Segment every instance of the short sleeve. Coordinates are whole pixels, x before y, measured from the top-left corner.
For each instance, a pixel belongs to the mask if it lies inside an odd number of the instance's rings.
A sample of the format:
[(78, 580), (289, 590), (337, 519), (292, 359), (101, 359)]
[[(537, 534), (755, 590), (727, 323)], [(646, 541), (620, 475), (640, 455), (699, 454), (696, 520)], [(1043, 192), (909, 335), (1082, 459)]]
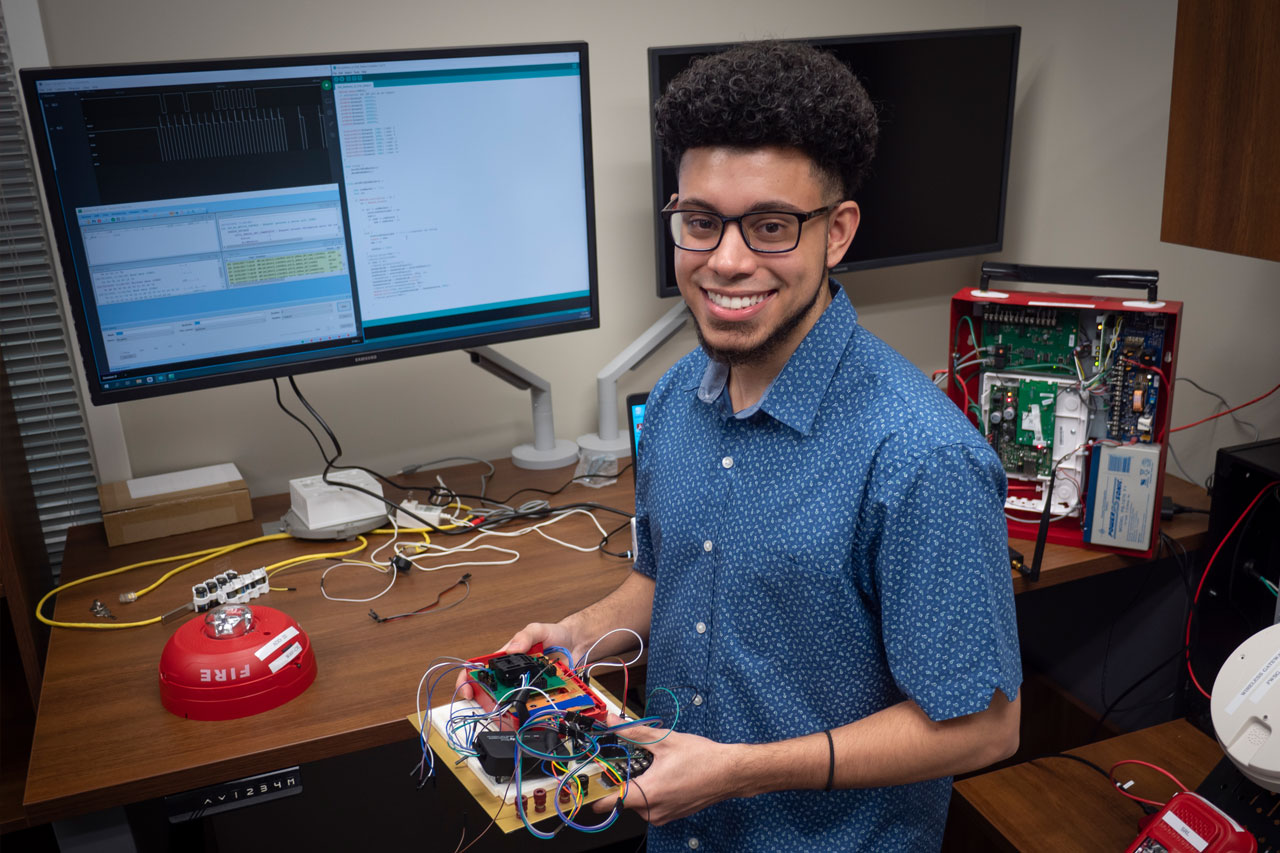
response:
[(653, 546), (649, 513), (647, 507), (640, 484), (640, 471), (637, 466), (637, 485), (635, 503), (636, 537), (636, 552), (634, 556), (633, 569), (652, 579), (656, 577), (657, 572), (655, 554)]
[(649, 498), (657, 467), (655, 459), (663, 452), (657, 448), (663, 441), (664, 410), (671, 385), (669, 374), (663, 376), (649, 393), (645, 412), (643, 434), (640, 442), (642, 446), (633, 462), (635, 466), (635, 484), (636, 552), (634, 556), (633, 569), (652, 579), (656, 579), (661, 530), (651, 515), (651, 503)]
[(879, 528), (875, 541), (873, 566), (880, 591), (882, 627), (888, 663), (898, 687), (936, 721), (984, 711), (998, 688), (1012, 701), (1022, 680), (1003, 507), (1006, 489), (1005, 473), (990, 449), (957, 442), (914, 459), (885, 481), (874, 500)]

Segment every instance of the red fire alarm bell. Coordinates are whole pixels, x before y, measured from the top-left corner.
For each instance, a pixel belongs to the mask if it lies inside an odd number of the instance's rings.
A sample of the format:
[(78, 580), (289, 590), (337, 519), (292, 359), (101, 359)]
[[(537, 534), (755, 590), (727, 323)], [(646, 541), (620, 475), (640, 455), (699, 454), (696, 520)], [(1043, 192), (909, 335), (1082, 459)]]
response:
[(289, 615), (270, 607), (227, 603), (181, 626), (167, 642), (160, 661), (160, 690), (163, 706), (174, 714), (196, 720), (224, 720), (250, 716), (280, 706), (304, 692), (315, 679), (317, 666), (309, 638)]

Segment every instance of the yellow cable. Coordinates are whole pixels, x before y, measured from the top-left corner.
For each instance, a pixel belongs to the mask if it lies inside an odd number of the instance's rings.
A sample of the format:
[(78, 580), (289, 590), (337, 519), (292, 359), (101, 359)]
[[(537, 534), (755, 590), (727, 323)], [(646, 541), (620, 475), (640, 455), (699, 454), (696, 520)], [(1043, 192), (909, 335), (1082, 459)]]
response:
[(369, 543), (364, 536), (357, 536), (358, 544), (345, 551), (337, 552), (295, 556), (270, 565), (262, 567), (267, 571), (269, 577), (279, 571), (292, 566), (314, 560), (332, 558), (341, 558), (365, 549)]
[(39, 621), (52, 627), (111, 630), (144, 626), (161, 622), (160, 616), (136, 622), (118, 623), (59, 622), (48, 618), (43, 614), (43, 607), (50, 598), (78, 585), (147, 566), (194, 558), (199, 558), (168, 573), (155, 583), (135, 595), (135, 597), (149, 592), (165, 580), (183, 569), (247, 545), (278, 538), (288, 538), (288, 534), (277, 534), (248, 540), (229, 546), (219, 546), (177, 556), (147, 560), (81, 578), (55, 587), (43, 596), (38, 603), (34, 613)]
[[(368, 543), (364, 536), (357, 536), (359, 544), (346, 551), (341, 552), (296, 556), (265, 567), (269, 579), (284, 570), (303, 563), (315, 560), (333, 558), (342, 558), (358, 552), (367, 548)], [(272, 591), (280, 592), (290, 591), (290, 588), (268, 587)]]
[[(154, 590), (173, 576), (194, 566), (215, 558), (254, 544), (265, 542), (291, 538), (288, 533), (269, 534), (215, 549), (192, 561), (179, 566), (163, 575), (157, 580), (148, 586), (134, 593), (134, 600)], [(173, 559), (184, 559), (181, 557)]]

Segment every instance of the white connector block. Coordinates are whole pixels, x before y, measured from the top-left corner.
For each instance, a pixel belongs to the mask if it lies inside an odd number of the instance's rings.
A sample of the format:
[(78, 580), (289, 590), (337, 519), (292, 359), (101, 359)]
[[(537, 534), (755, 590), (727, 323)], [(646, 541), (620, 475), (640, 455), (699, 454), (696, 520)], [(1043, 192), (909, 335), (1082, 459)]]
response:
[(386, 514), (386, 505), (381, 499), (333, 484), (334, 482), (354, 485), (381, 496), (383, 492), (380, 484), (368, 473), (358, 470), (345, 470), (331, 473), (327, 484), (320, 475), (290, 480), (291, 507), (301, 521), (310, 529), (329, 528)]
[(220, 574), (192, 587), (192, 608), (198, 613), (222, 604), (235, 603), (245, 603), (269, 592), (269, 580), (265, 568), (259, 568), (245, 574), (239, 574), (233, 571)]
[(442, 524), (443, 508), (421, 503), (411, 498), (407, 498), (400, 503), (401, 510), (395, 513), (394, 520), (397, 527), (401, 529), (414, 529), (422, 527), (422, 523), (405, 512), (410, 512), (425, 520), (430, 524), (438, 527)]

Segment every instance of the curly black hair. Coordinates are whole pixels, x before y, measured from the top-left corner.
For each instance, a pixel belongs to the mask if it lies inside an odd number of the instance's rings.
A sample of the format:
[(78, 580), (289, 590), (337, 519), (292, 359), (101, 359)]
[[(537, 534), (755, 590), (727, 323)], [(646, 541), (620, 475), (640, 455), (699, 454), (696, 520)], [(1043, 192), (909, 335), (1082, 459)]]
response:
[(878, 131), (876, 110), (863, 86), (846, 66), (830, 54), (802, 42), (774, 40), (747, 43), (698, 59), (673, 80), (655, 106), (656, 133), (667, 155), (677, 168), (685, 150), (709, 146), (752, 148), (771, 146), (795, 148), (810, 157), (828, 185), (845, 200), (856, 192), (874, 154)]

